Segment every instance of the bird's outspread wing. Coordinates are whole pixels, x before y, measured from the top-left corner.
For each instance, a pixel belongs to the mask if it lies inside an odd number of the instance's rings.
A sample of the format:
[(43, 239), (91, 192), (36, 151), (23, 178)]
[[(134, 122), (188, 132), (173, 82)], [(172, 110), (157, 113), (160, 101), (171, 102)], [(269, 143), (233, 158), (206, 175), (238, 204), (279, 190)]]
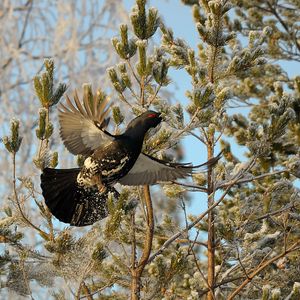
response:
[(172, 181), (180, 178), (184, 178), (193, 174), (193, 170), (196, 168), (200, 168), (202, 167), (207, 168), (216, 164), (222, 156), (222, 151), (217, 156), (212, 158), (206, 162), (199, 165), (193, 165), (189, 163), (175, 163), (163, 161), (153, 157), (144, 153), (141, 153), (138, 158), (131, 170), (122, 178), (118, 182), (124, 185), (149, 185), (154, 184), (158, 182), (168, 181)]
[(150, 156), (143, 153), (141, 153), (138, 158), (133, 167), (124, 177), (119, 180), (119, 183), (126, 185), (149, 185), (154, 184), (161, 181), (171, 181), (191, 175), (194, 167), (190, 164), (170, 163)]
[(60, 104), (59, 111), (60, 135), (66, 147), (72, 154), (76, 155), (80, 154), (85, 155), (90, 155), (93, 151), (101, 146), (104, 146), (113, 140), (113, 136), (104, 130), (108, 122), (106, 118), (110, 111), (111, 104), (108, 104), (109, 99), (108, 98), (99, 103), (97, 96), (89, 97), (86, 94), (83, 98), (83, 105), (81, 104), (76, 91), (74, 98), (75, 105), (67, 95), (66, 100), (66, 105)]

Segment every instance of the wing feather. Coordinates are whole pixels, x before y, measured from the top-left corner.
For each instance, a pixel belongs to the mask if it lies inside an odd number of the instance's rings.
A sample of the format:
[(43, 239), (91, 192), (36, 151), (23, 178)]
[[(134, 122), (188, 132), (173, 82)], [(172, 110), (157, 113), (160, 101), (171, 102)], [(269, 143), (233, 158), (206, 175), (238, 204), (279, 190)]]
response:
[(171, 163), (166, 162), (155, 158), (145, 154), (141, 153), (138, 158), (132, 169), (125, 176), (118, 181), (124, 185), (149, 185), (154, 184), (161, 181), (171, 181), (175, 180), (179, 178), (183, 178), (192, 174), (193, 166), (189, 164)]
[(113, 136), (107, 133), (104, 128), (108, 123), (106, 117), (109, 113), (111, 108), (111, 103), (108, 103), (110, 99), (106, 99), (99, 104), (96, 97), (92, 97), (92, 103), (89, 103), (89, 95), (85, 95), (83, 99), (83, 106), (80, 101), (77, 93), (75, 90), (74, 101), (73, 103), (67, 95), (66, 100), (66, 104), (60, 104), (58, 111), (59, 111), (60, 135), (66, 147), (72, 154), (76, 155), (80, 154), (89, 155), (96, 149), (102, 146), (105, 146), (112, 141)]
[(83, 101), (85, 111), (86, 111), (88, 118), (92, 119), (93, 117), (92, 112), (90, 108), (90, 106), (87, 102), (86, 98), (84, 98), (84, 103)]
[(173, 181), (180, 178), (184, 178), (193, 174), (193, 170), (196, 168), (206, 167), (205, 168), (215, 165), (222, 156), (222, 151), (217, 156), (213, 158), (202, 164), (193, 166), (192, 164), (188, 163), (174, 163), (163, 161), (145, 154), (141, 153), (138, 158), (131, 170), (122, 178), (118, 181), (124, 185), (149, 185), (154, 184), (161, 181)]

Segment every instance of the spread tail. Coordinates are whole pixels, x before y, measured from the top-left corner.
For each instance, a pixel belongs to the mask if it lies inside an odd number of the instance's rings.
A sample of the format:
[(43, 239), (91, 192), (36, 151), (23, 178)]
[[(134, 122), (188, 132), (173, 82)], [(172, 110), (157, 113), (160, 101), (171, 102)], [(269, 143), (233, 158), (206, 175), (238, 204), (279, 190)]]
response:
[(46, 205), (54, 216), (61, 221), (76, 226), (83, 226), (90, 225), (104, 218), (108, 215), (107, 201), (108, 193), (112, 192), (116, 198), (118, 195), (117, 191), (113, 188), (108, 188), (106, 192), (102, 193), (99, 193), (98, 189), (94, 187), (88, 188), (79, 186), (77, 182), (77, 176), (80, 171), (80, 168), (68, 169), (59, 169), (45, 168), (41, 176), (41, 186)]

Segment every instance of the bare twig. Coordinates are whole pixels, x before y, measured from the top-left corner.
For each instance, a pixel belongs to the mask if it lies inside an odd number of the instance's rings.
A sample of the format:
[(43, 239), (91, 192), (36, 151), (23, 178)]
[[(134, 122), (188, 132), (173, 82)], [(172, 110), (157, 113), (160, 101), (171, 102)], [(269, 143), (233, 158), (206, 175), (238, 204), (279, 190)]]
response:
[[(23, 41), (27, 28), (30, 14), (32, 9), (33, 1), (34, 0), (28, 0), (24, 7), (28, 8), (27, 9), (27, 11), (25, 19), (22, 30), (21, 35), (19, 39), (17, 49), (21, 49), (21, 48), (23, 45)], [(1, 67), (2, 70), (5, 70), (13, 60), (13, 57), (10, 57)]]
[[(215, 288), (217, 288), (225, 284), (233, 282), (244, 278), (245, 277), (239, 276), (235, 277), (234, 277), (226, 279), (220, 282), (215, 284), (214, 287)], [(204, 295), (210, 291), (208, 288), (204, 290), (200, 293), (199, 292), (199, 297), (203, 296)]]
[[(99, 293), (107, 288), (112, 287), (116, 282), (117, 281), (112, 281), (114, 282), (111, 282), (105, 285), (97, 290), (93, 292), (89, 292), (91, 293), (88, 295), (92, 296), (95, 295)], [(88, 296), (87, 295), (83, 296), (81, 296), (80, 299), (87, 299), (85, 298), (90, 299), (86, 297)]]
[(148, 108), (150, 106), (155, 99), (158, 93), (161, 88), (161, 85), (159, 85), (156, 89), (155, 93), (154, 94), (148, 102)]
[(300, 44), (299, 44), (297, 39), (295, 35), (291, 32), (288, 26), (284, 20), (281, 17), (278, 13), (275, 7), (268, 1), (267, 0), (267, 4), (271, 12), (277, 19), (283, 27), (287, 33), (290, 37), (293, 42), (294, 42), (296, 47), (299, 52), (300, 50)]
[(140, 86), (140, 81), (133, 68), (129, 59), (127, 60), (126, 61), (135, 79)]
[(176, 184), (181, 186), (195, 189), (198, 193), (200, 191), (204, 192), (207, 192), (207, 189), (204, 187), (196, 185), (183, 183), (176, 181), (170, 181), (174, 184)]
[[(176, 239), (175, 241), (176, 243), (187, 244), (191, 244), (191, 243), (195, 245), (206, 247), (207, 247), (207, 243), (205, 242), (198, 241), (194, 239), (194, 240), (183, 238), (181, 239)], [(165, 236), (160, 236), (156, 235), (156, 238), (159, 238), (161, 240), (166, 240), (169, 238)]]
[(211, 293), (214, 299), (215, 299), (215, 296), (214, 296), (212, 287), (210, 287), (207, 279), (203, 273), (201, 269), (197, 260), (197, 258), (194, 250), (192, 249), (191, 249), (195, 263), (198, 270), (202, 278), (205, 282), (208, 288), (208, 289)]
[(181, 135), (187, 132), (188, 132), (188, 131), (192, 125), (197, 116), (197, 115), (200, 110), (198, 107), (195, 112), (191, 118), (188, 124), (182, 129), (174, 136), (172, 137), (173, 141), (174, 139), (178, 139)]
[(15, 202), (16, 203), (20, 214), (24, 222), (31, 227), (39, 232), (39, 233), (43, 238), (47, 240), (49, 239), (48, 234), (39, 228), (30, 221), (25, 215), (21, 206), (17, 191), (16, 184), (16, 155), (14, 152), (12, 157), (13, 159), (13, 190), (14, 194)]

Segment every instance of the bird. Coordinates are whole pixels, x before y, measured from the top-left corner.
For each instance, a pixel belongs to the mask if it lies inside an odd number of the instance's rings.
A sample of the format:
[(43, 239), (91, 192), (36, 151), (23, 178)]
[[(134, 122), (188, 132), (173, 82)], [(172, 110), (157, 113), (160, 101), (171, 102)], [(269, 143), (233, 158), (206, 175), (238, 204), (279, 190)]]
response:
[(59, 130), (60, 136), (67, 150), (74, 155), (83, 155), (85, 159), (82, 168), (60, 169), (44, 168), (41, 177), (41, 189), (46, 204), (52, 214), (62, 222), (75, 226), (88, 226), (108, 216), (107, 200), (110, 196), (118, 198), (119, 194), (114, 185), (118, 183), (129, 186), (152, 185), (161, 182), (172, 181), (192, 175), (194, 167), (208, 166), (216, 163), (220, 155), (203, 164), (195, 166), (189, 163), (177, 163), (161, 160), (142, 152), (142, 148), (145, 136), (149, 129), (157, 127), (162, 121), (161, 113), (151, 110), (146, 111), (130, 121), (123, 133), (114, 135), (107, 131), (110, 118), (108, 116), (111, 110), (112, 104), (108, 97), (100, 102), (96, 94), (91, 97), (84, 94), (82, 104), (76, 91), (73, 100), (66, 96), (66, 104), (60, 103), (58, 108)]

